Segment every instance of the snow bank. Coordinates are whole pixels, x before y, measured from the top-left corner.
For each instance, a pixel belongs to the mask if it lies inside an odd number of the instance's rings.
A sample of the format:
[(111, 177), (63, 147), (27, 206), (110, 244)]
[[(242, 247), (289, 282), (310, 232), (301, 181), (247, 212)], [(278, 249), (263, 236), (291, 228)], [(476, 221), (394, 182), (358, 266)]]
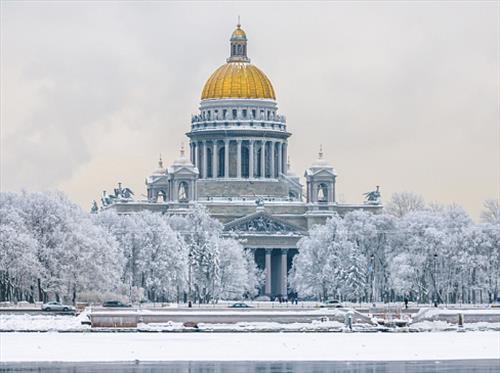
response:
[(78, 317), (70, 316), (46, 315), (0, 315), (0, 331), (79, 331), (89, 329), (90, 325), (82, 325), (81, 321), (87, 317), (87, 313), (81, 313)]
[[(430, 321), (430, 320), (423, 321), (411, 324), (412, 325), (408, 328), (412, 331), (426, 332), (447, 331), (454, 331), (459, 330), (457, 324), (453, 324), (445, 321), (437, 320)], [(500, 323), (478, 322), (474, 323), (465, 323), (462, 330), (469, 331), (500, 331)]]
[[(219, 331), (242, 332), (267, 331), (340, 331), (344, 329), (344, 324), (334, 321), (314, 321), (310, 323), (288, 323), (266, 322), (240, 322), (232, 324), (220, 323), (215, 324), (211, 323), (198, 323), (198, 331)], [(137, 329), (141, 331), (156, 331), (160, 332), (165, 331), (182, 331), (188, 329), (193, 329), (184, 327), (182, 323), (166, 322), (168, 323), (161, 323), (139, 324)], [(366, 327), (373, 327), (370, 325), (366, 325)]]
[(0, 341), (2, 362), (29, 361), (178, 361), (198, 360), (225, 361), (297, 361), (301, 360), (318, 361), (362, 360), (367, 361), (474, 359), (500, 359), (499, 346), (500, 332), (487, 332), (445, 333), (436, 333), (235, 333), (190, 333), (186, 334), (146, 333), (0, 333)]
[(457, 323), (459, 314), (463, 314), (465, 323), (471, 322), (476, 323), (481, 322), (496, 323), (500, 323), (500, 309), (470, 309), (466, 310), (454, 309), (428, 308), (421, 308), (413, 318), (414, 323), (429, 320), (436, 320)]

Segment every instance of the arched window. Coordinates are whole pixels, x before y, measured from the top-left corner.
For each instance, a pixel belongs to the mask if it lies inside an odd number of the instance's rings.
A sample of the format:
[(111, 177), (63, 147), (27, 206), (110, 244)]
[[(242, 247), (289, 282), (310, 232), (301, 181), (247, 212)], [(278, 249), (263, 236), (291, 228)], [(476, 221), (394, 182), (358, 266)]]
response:
[(232, 49), (232, 55), (236, 55), (236, 46), (237, 45), (233, 44)]
[(326, 184), (322, 183), (318, 185), (317, 197), (317, 201), (320, 202), (328, 202), (328, 187)]
[(218, 169), (217, 176), (220, 177), (224, 177), (225, 167), (225, 146), (223, 146), (219, 149), (218, 154)]
[(241, 168), (241, 175), (244, 179), (249, 177), (249, 150), (247, 146), (242, 146), (241, 151), (241, 163), (242, 161)]
[(187, 182), (183, 181), (179, 183), (178, 194), (178, 201), (181, 202), (188, 202), (189, 200), (189, 188)]
[(160, 190), (158, 193), (158, 199), (161, 199), (161, 201), (166, 202), (167, 200), (167, 194), (164, 190)]

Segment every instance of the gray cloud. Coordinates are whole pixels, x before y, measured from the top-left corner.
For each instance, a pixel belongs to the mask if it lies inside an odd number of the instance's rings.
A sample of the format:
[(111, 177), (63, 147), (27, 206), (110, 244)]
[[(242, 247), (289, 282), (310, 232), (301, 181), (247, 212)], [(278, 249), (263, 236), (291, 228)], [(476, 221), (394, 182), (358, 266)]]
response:
[(386, 196), (395, 191), (412, 190), (433, 201), (461, 203), (476, 217), (483, 200), (499, 194), (498, 4), (493, 2), (367, 3), (142, 3), (138, 2), (26, 3), (2, 2), (2, 72), (1, 185), (3, 190), (61, 188), (85, 207), (102, 190), (120, 180), (142, 192), (144, 177), (154, 168), (159, 152), (168, 163), (177, 157), (179, 146), (190, 126), (190, 114), (196, 112), (203, 83), (214, 69), (224, 62), (228, 51), (228, 40), (238, 13), (249, 38), (249, 56), (272, 79), (281, 111), (288, 117), (292, 165), (299, 174), (314, 160), (321, 142), (328, 158), (339, 172), (338, 189), (346, 201), (359, 202), (361, 193), (380, 183)]

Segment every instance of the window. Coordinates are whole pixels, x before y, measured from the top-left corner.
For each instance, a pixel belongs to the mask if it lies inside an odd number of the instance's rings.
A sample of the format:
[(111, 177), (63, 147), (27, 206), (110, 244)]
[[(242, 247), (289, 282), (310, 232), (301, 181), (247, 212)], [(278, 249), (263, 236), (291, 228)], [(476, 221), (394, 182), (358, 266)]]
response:
[(247, 116), (247, 111), (248, 110), (244, 109), (242, 111), (243, 118), (246, 118)]
[(256, 117), (256, 110), (254, 109), (252, 109), (252, 119)]
[(247, 146), (243, 146), (241, 150), (241, 175), (244, 179), (249, 177), (249, 161), (250, 155), (249, 150)]
[(225, 109), (223, 109), (223, 113), (222, 116), (223, 114), (223, 119), (226, 119), (227, 114), (227, 110)]
[(233, 119), (236, 119), (237, 117), (237, 110), (235, 109), (232, 110), (232, 115)]
[(223, 146), (217, 151), (219, 152), (218, 157), (218, 169), (216, 173), (218, 177), (224, 177), (225, 167), (225, 147)]

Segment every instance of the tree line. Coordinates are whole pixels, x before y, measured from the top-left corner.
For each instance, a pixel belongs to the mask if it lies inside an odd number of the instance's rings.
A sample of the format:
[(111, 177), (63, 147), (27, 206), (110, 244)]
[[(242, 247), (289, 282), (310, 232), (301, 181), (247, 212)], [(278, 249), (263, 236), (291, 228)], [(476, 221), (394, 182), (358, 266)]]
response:
[[(120, 215), (108, 210), (95, 214), (86, 213), (60, 192), (21, 193), (0, 193), (0, 301), (45, 301), (53, 299), (71, 302), (82, 301), (98, 302), (111, 299), (131, 301), (186, 301), (209, 302), (225, 299), (254, 298), (263, 286), (263, 273), (255, 264), (252, 252), (245, 250), (239, 241), (223, 236), (223, 224), (209, 216), (204, 207), (199, 205), (181, 215), (165, 215), (149, 212)], [(301, 239), (289, 275), (290, 291), (303, 299), (333, 299), (355, 301), (390, 301), (406, 299), (424, 302), (490, 302), (498, 298), (500, 281), (500, 208), (497, 200), (487, 201), (479, 223), (475, 223), (461, 206), (426, 205), (420, 197), (410, 193), (400, 193), (394, 195), (382, 213), (374, 214), (359, 210), (348, 213), (342, 217), (335, 215), (324, 224), (313, 227), (308, 236)]]
[(461, 206), (426, 205), (420, 196), (409, 193), (399, 193), (394, 195), (382, 214), (373, 214), (358, 210), (348, 213), (342, 218), (337, 215), (328, 220), (326, 224), (315, 226), (308, 236), (299, 241), (299, 254), (295, 257), (290, 277), (291, 286), (300, 296), (318, 299), (331, 299), (372, 302), (401, 300), (406, 299), (421, 302), (450, 303), (491, 302), (499, 298), (500, 272), (500, 206), (496, 200), (486, 201), (480, 224), (474, 222)]
[(252, 258), (237, 240), (222, 237), (222, 224), (209, 216), (203, 206), (197, 206), (184, 215), (170, 216), (145, 211), (127, 215), (119, 215), (111, 211), (105, 211), (98, 214), (88, 214), (59, 192), (27, 193), (0, 193), (0, 301), (45, 301), (52, 299), (74, 302), (79, 301), (98, 302), (109, 299), (164, 301), (181, 301), (187, 299), (204, 302), (256, 296), (263, 275), (257, 268)]

